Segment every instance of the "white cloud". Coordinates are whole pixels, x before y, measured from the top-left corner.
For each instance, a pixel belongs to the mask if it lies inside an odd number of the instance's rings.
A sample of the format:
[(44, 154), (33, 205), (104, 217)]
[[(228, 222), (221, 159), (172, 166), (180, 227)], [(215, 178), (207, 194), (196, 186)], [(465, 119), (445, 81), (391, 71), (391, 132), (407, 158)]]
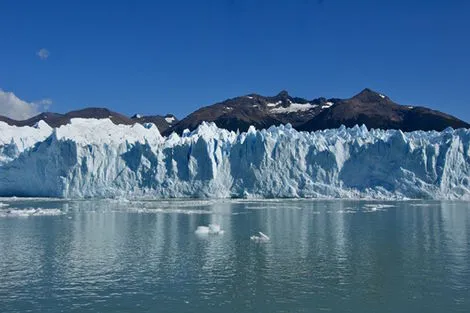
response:
[(47, 49), (43, 48), (41, 49), (37, 52), (37, 56), (42, 60), (46, 60), (49, 57), (50, 53)]
[(13, 92), (7, 92), (0, 89), (0, 115), (6, 116), (13, 119), (18, 120), (22, 120), (27, 119), (39, 113), (43, 110), (48, 110), (48, 109), (52, 103), (52, 99), (45, 99), (37, 101), (29, 102), (22, 100), (16, 96)]
[(32, 103), (37, 107), (41, 108), (42, 111), (48, 111), (50, 107), (52, 104), (52, 100), (48, 98), (33, 102)]

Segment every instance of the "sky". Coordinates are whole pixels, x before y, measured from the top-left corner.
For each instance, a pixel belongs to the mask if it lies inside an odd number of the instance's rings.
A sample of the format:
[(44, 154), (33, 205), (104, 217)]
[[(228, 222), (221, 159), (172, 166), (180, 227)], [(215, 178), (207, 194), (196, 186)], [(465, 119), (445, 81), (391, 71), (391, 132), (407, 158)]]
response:
[(161, 114), (172, 113), (181, 118), (200, 107), (233, 97), (253, 93), (273, 96), (283, 89), (295, 96), (311, 99), (322, 96), (348, 98), (367, 87), (385, 94), (398, 103), (432, 107), (470, 122), (470, 104), (467, 94), (470, 90), (470, 1), (464, 0), (294, 0), (286, 1), (264, 0), (134, 1), (49, 1), (1, 0), (0, 5), (0, 112), (19, 119), (43, 110), (63, 113), (85, 107), (106, 107), (125, 114)]

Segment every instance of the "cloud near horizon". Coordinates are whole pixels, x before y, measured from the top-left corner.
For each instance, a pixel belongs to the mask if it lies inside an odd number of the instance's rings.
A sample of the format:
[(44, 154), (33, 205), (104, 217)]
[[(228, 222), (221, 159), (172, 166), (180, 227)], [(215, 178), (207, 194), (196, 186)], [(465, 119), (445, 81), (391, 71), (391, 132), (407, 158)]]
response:
[(19, 98), (12, 92), (7, 92), (1, 89), (0, 90), (0, 114), (9, 118), (17, 120), (24, 120), (32, 117), (38, 114), (42, 111), (48, 109), (52, 103), (52, 99), (43, 99), (38, 101), (28, 102), (23, 100)]
[(37, 52), (37, 56), (42, 60), (46, 60), (50, 56), (50, 52), (47, 49), (43, 48), (41, 49)]

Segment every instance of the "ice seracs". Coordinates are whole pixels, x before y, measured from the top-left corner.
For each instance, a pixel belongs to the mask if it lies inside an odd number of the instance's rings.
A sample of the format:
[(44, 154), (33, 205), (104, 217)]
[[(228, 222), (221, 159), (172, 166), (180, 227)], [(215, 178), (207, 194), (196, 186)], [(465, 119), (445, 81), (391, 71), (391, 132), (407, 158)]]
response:
[(316, 132), (298, 132), (289, 125), (260, 130), (250, 127), (246, 133), (237, 133), (218, 128), (214, 123), (203, 123), (194, 131), (162, 137), (155, 125), (115, 125), (110, 120), (72, 119), (71, 123), (54, 129), (40, 122), (37, 127), (14, 127), (0, 122), (0, 196), (64, 197), (69, 198), (99, 197), (114, 198), (130, 197), (137, 198), (333, 198), (398, 199), (470, 199), (470, 129), (404, 133), (398, 130), (368, 130), (365, 126), (349, 128), (344, 127)]

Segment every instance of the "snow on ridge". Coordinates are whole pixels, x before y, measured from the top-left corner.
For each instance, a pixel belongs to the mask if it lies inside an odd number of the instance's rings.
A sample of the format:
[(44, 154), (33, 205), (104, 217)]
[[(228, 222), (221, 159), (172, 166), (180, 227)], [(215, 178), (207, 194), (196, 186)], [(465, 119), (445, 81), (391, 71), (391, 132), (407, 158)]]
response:
[(325, 102), (324, 106), (323, 104), (321, 108), (324, 109), (331, 108), (329, 107), (333, 106), (334, 103), (332, 102)]
[(165, 117), (165, 121), (170, 124), (171, 124), (175, 121), (175, 117), (171, 116), (172, 117)]
[(316, 107), (318, 106), (310, 103), (300, 104), (302, 103), (295, 103), (290, 101), (289, 100), (290, 104), (288, 107), (279, 107), (271, 109), (271, 112), (276, 114), (285, 113), (290, 113), (302, 111), (301, 112), (307, 111)]
[[(349, 128), (344, 127), (313, 132), (298, 132), (289, 125), (260, 130), (251, 127), (247, 132), (239, 134), (219, 128), (213, 123), (203, 123), (194, 131), (162, 137), (155, 127), (148, 129), (140, 125), (116, 125), (108, 120), (73, 119), (69, 124), (39, 135), (43, 126), (15, 128), (0, 123), (0, 196), (40, 196), (78, 198), (86, 197), (199, 198), (226, 198), (233, 197), (256, 198), (365, 198), (388, 199), (428, 198), (437, 199), (470, 199), (470, 130), (464, 129), (426, 132), (422, 131), (404, 133), (398, 130), (368, 130), (365, 126)], [(17, 144), (34, 142), (31, 146), (19, 151)]]
[(281, 102), (283, 101), (279, 101), (275, 103), (267, 103), (266, 106), (269, 107), (275, 107), (283, 103)]

